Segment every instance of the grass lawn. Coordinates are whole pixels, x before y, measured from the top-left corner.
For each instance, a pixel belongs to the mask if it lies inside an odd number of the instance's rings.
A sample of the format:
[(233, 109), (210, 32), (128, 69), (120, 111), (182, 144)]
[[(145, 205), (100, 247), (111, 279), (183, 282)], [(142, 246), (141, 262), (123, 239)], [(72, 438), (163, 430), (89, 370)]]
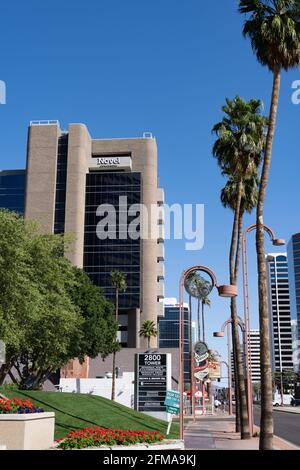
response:
[[(34, 405), (41, 407), (46, 411), (51, 411), (55, 412), (55, 440), (64, 437), (69, 431), (83, 428), (89, 426), (99, 425), (105, 428), (127, 429), (153, 431), (159, 431), (165, 434), (167, 429), (167, 424), (163, 421), (153, 418), (101, 397), (83, 394), (78, 394), (55, 392), (32, 391), (9, 390), (0, 386), (0, 393), (8, 398), (30, 399)], [(179, 438), (179, 423), (172, 423), (171, 432), (169, 438)]]

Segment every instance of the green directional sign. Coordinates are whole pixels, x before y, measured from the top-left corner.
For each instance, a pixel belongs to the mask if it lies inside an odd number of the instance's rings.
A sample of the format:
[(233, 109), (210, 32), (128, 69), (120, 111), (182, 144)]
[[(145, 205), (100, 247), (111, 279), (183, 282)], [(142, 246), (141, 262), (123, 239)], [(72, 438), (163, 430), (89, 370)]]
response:
[(166, 410), (168, 413), (177, 415), (179, 414), (180, 406), (180, 393), (177, 391), (169, 390), (166, 392), (166, 396), (164, 404), (166, 406)]

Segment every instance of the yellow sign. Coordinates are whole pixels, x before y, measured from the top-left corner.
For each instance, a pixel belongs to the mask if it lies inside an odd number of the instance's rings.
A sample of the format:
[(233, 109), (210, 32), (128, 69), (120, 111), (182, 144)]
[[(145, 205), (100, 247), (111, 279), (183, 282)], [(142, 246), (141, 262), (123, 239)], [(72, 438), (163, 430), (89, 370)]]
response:
[(208, 373), (209, 377), (211, 380), (215, 380), (221, 378), (221, 366), (219, 362), (209, 362), (208, 369)]

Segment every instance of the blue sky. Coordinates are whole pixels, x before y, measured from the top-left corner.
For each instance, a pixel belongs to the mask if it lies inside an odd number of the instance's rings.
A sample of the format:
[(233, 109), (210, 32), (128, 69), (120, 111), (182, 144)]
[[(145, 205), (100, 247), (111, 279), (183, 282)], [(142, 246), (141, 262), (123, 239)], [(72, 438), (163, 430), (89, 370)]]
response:
[[(237, 12), (238, 0), (218, 0), (208, 2), (169, 0), (93, 0), (80, 1), (54, 0), (47, 2), (32, 0), (28, 2), (12, 0), (1, 5), (2, 21), (0, 33), (0, 80), (5, 80), (7, 87), (7, 104), (0, 107), (0, 168), (21, 168), (25, 166), (27, 124), (34, 119), (58, 119), (64, 128), (71, 122), (86, 122), (92, 135), (97, 138), (141, 136), (144, 131), (150, 131), (156, 136), (159, 150), (159, 171), (161, 184), (165, 189), (167, 203), (205, 203), (205, 248), (198, 252), (186, 252), (182, 241), (166, 241), (166, 296), (177, 296), (180, 271), (192, 264), (205, 264), (214, 268), (221, 283), (228, 282), (228, 252), (233, 214), (221, 207), (219, 200), (220, 190), (225, 183), (211, 154), (212, 141), (211, 128), (221, 117), (220, 108), (226, 96), (232, 98), (237, 94), (247, 99), (253, 97), (262, 99), (268, 112), (272, 80), (271, 74), (257, 63), (249, 43), (241, 34), (243, 19)], [(273, 227), (280, 237), (290, 238), (291, 234), (300, 231), (299, 216), (299, 133), (300, 107), (291, 104), (292, 81), (300, 78), (299, 70), (295, 70), (283, 75), (278, 124), (265, 212), (265, 222)], [(212, 299), (213, 305), (208, 315), (207, 327), (209, 332), (216, 330), (229, 315), (229, 303), (213, 294)], [(251, 326), (258, 327), (254, 240), (253, 234), (250, 238), (250, 278)], [(210, 345), (225, 352), (225, 342), (211, 340)], [(239, 305), (242, 313), (242, 290), (240, 286)], [(247, 225), (255, 220), (253, 215), (246, 220)]]

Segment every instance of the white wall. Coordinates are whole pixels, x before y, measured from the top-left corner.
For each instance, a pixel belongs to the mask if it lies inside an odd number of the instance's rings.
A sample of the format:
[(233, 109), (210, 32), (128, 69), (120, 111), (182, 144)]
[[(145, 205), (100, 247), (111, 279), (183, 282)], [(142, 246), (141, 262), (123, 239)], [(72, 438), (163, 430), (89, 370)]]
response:
[[(101, 378), (97, 379), (91, 378), (87, 379), (65, 378), (60, 378), (60, 391), (67, 393), (77, 393), (97, 395), (111, 400), (112, 378)], [(121, 378), (116, 378), (116, 394), (115, 401), (130, 408), (134, 407), (134, 372), (124, 372)]]

